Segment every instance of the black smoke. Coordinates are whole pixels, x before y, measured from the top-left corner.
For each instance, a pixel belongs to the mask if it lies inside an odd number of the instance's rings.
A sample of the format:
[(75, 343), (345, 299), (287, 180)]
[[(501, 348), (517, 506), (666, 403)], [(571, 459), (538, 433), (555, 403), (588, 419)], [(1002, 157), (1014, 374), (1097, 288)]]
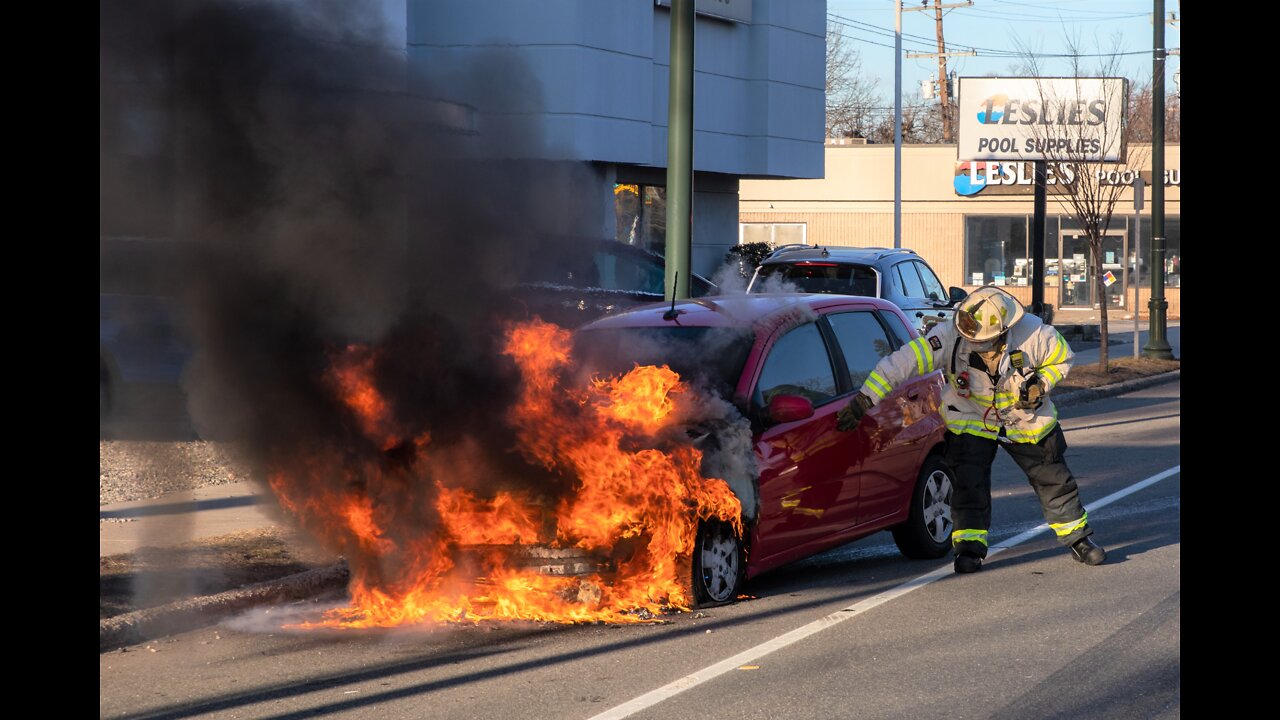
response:
[(514, 368), (499, 352), (505, 320), (529, 315), (507, 295), (548, 235), (588, 235), (581, 166), (528, 159), (548, 156), (535, 120), (541, 101), (539, 84), (518, 62), (496, 50), (443, 70), (410, 64), (383, 25), (381, 5), (371, 1), (239, 2), (216, 0), (103, 0), (101, 9), (101, 234), (162, 236), (183, 250), (170, 269), (195, 351), (183, 376), (191, 417), (204, 438), (234, 441), (259, 468), (316, 444), (349, 448), (355, 454), (380, 452), (325, 382), (325, 371), (348, 343), (381, 347), (376, 377), (406, 438), (430, 429), (434, 445), (479, 442), (504, 479), (530, 476), (502, 419), (518, 391)]

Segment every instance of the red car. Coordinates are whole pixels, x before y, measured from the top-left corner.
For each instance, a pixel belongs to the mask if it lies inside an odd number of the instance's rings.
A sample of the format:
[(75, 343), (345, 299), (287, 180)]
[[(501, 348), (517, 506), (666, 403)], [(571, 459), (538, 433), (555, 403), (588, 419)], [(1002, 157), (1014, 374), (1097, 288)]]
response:
[(737, 409), (730, 420), (691, 431), (704, 451), (703, 474), (725, 479), (742, 502), (747, 537), (740, 539), (724, 523), (705, 523), (699, 530), (691, 581), (698, 605), (732, 601), (745, 581), (765, 571), (888, 528), (902, 553), (911, 558), (938, 558), (950, 550), (952, 473), (941, 459), (945, 425), (937, 410), (942, 379), (938, 372), (905, 383), (869, 412), (855, 432), (840, 432), (835, 417), (881, 358), (917, 336), (899, 307), (877, 298), (812, 294), (755, 294), (713, 297), (642, 307), (584, 325), (575, 336), (577, 349), (594, 367), (630, 369), (633, 364), (668, 364), (686, 380), (731, 402)]

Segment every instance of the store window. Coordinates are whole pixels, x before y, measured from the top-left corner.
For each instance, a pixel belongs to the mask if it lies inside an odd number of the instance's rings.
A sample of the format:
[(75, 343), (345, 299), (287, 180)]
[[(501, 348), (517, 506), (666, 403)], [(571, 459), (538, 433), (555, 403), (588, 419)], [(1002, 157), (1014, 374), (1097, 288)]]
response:
[(1028, 250), (1028, 218), (1024, 215), (1011, 216), (965, 216), (965, 268), (964, 283), (971, 286), (992, 284), (997, 285), (1025, 286), (1029, 284), (1030, 266)]
[[(1166, 216), (1164, 220), (1165, 241), (1165, 287), (1180, 287), (1180, 216)], [(1144, 287), (1149, 287), (1149, 275), (1147, 274), (1150, 264), (1152, 241), (1152, 228), (1151, 217), (1142, 217), (1141, 225), (1142, 281)], [(1134, 238), (1130, 235), (1130, 246), (1132, 249)]]
[(665, 187), (619, 183), (614, 186), (616, 226), (616, 240), (665, 255), (665, 232), (666, 210)]
[(792, 244), (806, 244), (807, 234), (807, 225), (803, 223), (740, 223), (740, 237), (739, 242), (743, 244), (759, 242), (771, 243), (775, 247)]

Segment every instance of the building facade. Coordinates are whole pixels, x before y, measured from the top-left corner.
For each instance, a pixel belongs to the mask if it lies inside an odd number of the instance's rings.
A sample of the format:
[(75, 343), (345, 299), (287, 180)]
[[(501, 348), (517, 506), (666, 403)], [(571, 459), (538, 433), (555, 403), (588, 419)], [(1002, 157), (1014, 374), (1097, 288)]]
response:
[[(503, 82), (431, 83), (432, 87), (456, 88), (454, 97), (442, 98), (477, 109), (477, 139), (492, 157), (582, 162), (592, 169), (580, 188), (596, 216), (588, 221), (600, 234), (664, 253), (670, 22), (670, 0), (555, 0), (533, 3), (522, 0), (490, 0), (480, 3), (442, 3), (431, 0), (408, 0), (406, 42), (411, 72), (422, 78), (456, 77), (497, 61), (517, 70)], [(738, 238), (740, 178), (820, 178), (824, 171), (823, 131), (825, 112), (825, 3), (821, 0), (698, 0), (695, 5), (694, 150), (694, 191), (691, 259), (693, 271), (709, 275)], [(528, 142), (531, 129), (538, 133), (538, 142)]]
[[(1030, 164), (957, 162), (956, 145), (907, 145), (902, 148), (902, 247), (920, 252), (946, 284), (971, 290), (985, 284), (1005, 287), (1026, 303), (1031, 303), (1030, 268), (1034, 188)], [(844, 246), (893, 246), (894, 190), (894, 147), (833, 139), (826, 146), (825, 177), (816, 180), (742, 181), (740, 193), (740, 240)], [(1113, 207), (1103, 243), (1103, 271), (1113, 278), (1107, 288), (1106, 307), (1130, 314), (1136, 298), (1140, 316), (1146, 315), (1150, 291), (1151, 203), (1150, 145), (1132, 145), (1125, 165), (1103, 166), (1109, 174), (1105, 181), (1128, 185), (1136, 171), (1146, 182), (1144, 209), (1135, 216), (1132, 186), (1123, 187)], [(1061, 189), (1073, 180), (1074, 168), (1059, 169), (1050, 164), (1051, 181), (1046, 200), (1044, 299), (1064, 318), (1095, 316), (1102, 303), (1095, 290), (1091, 251), (1072, 206)], [(1164, 227), (1166, 239), (1165, 292), (1171, 318), (1180, 317), (1180, 145), (1170, 144), (1165, 146)], [(1135, 284), (1135, 250), (1140, 249), (1139, 280)]]

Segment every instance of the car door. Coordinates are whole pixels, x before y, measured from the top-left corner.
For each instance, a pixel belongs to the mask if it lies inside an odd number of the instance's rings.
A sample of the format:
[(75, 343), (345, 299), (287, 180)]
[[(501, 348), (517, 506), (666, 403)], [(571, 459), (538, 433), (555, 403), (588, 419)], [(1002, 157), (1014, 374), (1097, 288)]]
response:
[[(914, 260), (907, 260), (898, 263), (889, 268), (888, 272), (893, 289), (899, 294), (899, 298), (895, 300), (914, 328), (922, 334), (927, 331), (928, 325), (941, 319), (939, 313), (944, 311), (935, 305), (935, 302), (945, 303), (945, 297), (937, 302), (931, 298), (918, 269), (920, 263)], [(937, 293), (942, 290), (939, 282)]]
[(921, 279), (929, 309), (923, 313), (926, 326), (937, 322), (946, 322), (950, 319), (954, 312), (949, 300), (949, 294), (931, 268), (924, 262), (917, 260), (912, 261)]
[[(851, 524), (861, 525), (874, 522), (898, 511), (912, 490), (925, 449), (923, 442), (937, 429), (941, 421), (937, 415), (939, 375), (937, 371), (903, 382), (872, 409), (853, 433), (852, 461), (854, 483), (857, 489), (854, 517)], [(902, 324), (896, 314), (870, 307), (839, 310), (826, 315), (854, 388), (859, 388), (880, 360), (901, 346)]]
[(756, 447), (759, 470), (760, 511), (753, 541), (753, 566), (762, 563), (776, 564), (807, 553), (801, 548), (814, 544), (852, 522), (857, 489), (852, 484), (850, 461), (853, 435), (836, 430), (836, 414), (845, 402), (829, 347), (829, 332), (812, 320), (778, 333), (767, 351), (750, 397), (757, 418), (764, 418), (769, 401), (775, 394), (798, 395), (811, 400), (815, 413), (807, 419), (771, 424), (766, 419)]

